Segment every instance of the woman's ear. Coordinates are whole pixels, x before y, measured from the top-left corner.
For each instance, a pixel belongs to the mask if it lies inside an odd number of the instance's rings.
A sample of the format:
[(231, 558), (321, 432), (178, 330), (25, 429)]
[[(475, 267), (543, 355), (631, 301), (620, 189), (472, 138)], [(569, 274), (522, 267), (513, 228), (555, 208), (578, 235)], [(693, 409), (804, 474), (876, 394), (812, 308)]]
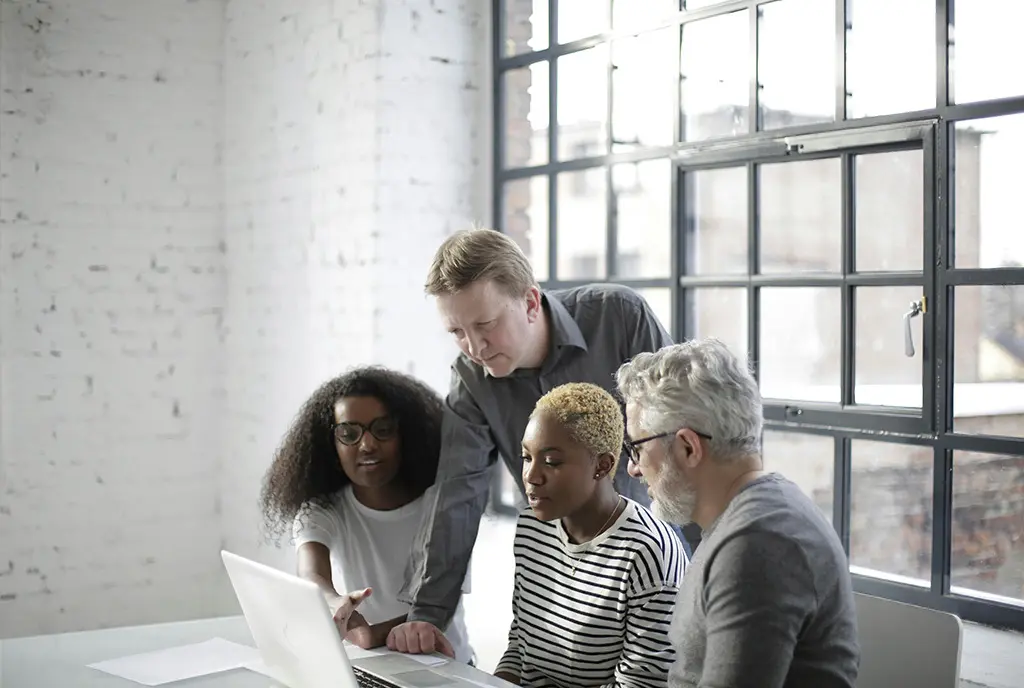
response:
[(609, 475), (610, 474), (615, 463), (615, 457), (608, 453), (604, 453), (597, 456), (594, 476), (595, 480), (599, 480)]

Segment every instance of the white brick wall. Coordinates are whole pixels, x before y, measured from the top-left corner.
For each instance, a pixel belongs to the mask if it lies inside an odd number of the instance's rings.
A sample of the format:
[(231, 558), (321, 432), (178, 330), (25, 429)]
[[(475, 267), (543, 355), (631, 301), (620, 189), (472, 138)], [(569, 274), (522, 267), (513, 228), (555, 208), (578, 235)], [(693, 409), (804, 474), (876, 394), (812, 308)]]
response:
[(208, 526), (216, 518), (218, 445), (217, 398), (221, 383), (218, 327), (222, 315), (224, 258), (219, 234), (221, 194), (219, 173), (221, 2), (52, 1), (0, 3), (2, 85), (0, 223), (2, 293), (2, 400), (0, 468), (0, 636), (202, 613), (208, 603), (205, 592), (220, 574), (208, 553), (216, 550), (220, 534)]
[(420, 286), (432, 249), (446, 232), (487, 216), (488, 21), (484, 2), (380, 3), (321, 0), (52, 0), (0, 0), (2, 94), (0, 133), (0, 636), (212, 615), (233, 609), (216, 552), (222, 545), (288, 566), (288, 551), (258, 550), (257, 489), (274, 447), (304, 396), (326, 376), (358, 363), (383, 362), (412, 371), (443, 389), (452, 350)]

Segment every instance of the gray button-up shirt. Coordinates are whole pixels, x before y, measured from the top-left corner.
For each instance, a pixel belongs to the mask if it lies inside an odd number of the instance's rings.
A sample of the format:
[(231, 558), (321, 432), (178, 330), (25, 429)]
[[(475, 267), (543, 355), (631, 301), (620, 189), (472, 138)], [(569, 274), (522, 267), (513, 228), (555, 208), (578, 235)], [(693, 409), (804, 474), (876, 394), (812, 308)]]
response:
[[(442, 445), (435, 497), (409, 558), (405, 584), (398, 598), (414, 606), (407, 619), (428, 621), (444, 629), (456, 610), (491, 483), (491, 470), (500, 455), (523, 492), (521, 441), (536, 402), (551, 389), (567, 382), (591, 382), (617, 395), (614, 376), (621, 364), (639, 353), (673, 344), (670, 337), (644, 299), (635, 291), (615, 284), (597, 284), (571, 289), (543, 293), (543, 304), (550, 317), (551, 348), (540, 369), (518, 370), (506, 378), (494, 378), (463, 354), (452, 364), (452, 376), (442, 427)], [(651, 503), (644, 487), (628, 475), (626, 456), (618, 462), (614, 483), (618, 492), (646, 506)]]

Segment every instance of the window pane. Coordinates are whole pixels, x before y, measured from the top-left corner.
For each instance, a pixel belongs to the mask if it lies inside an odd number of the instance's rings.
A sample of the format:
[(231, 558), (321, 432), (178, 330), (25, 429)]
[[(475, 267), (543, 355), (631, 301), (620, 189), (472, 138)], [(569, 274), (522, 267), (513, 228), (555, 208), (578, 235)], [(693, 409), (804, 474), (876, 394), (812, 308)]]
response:
[(840, 402), (841, 301), (839, 288), (775, 287), (760, 289), (759, 345), (760, 349), (760, 383), (762, 395), (767, 398), (828, 402)]
[(557, 180), (558, 195), (556, 244), (557, 278), (561, 280), (572, 280), (604, 278), (606, 271), (607, 241), (607, 213), (605, 168), (598, 167), (574, 172), (565, 172), (558, 175)]
[(607, 154), (608, 124), (608, 80), (609, 68), (607, 43), (594, 48), (570, 54), (558, 60), (558, 87), (557, 104), (559, 157), (563, 160)]
[(921, 408), (923, 400), (922, 325), (924, 314), (910, 319), (915, 355), (909, 358), (905, 352), (905, 327), (903, 315), (910, 310), (910, 304), (921, 299), (923, 287), (859, 287), (854, 290), (855, 328), (855, 376), (854, 399), (856, 404), (913, 408)]
[(732, 353), (745, 363), (748, 359), (748, 312), (746, 288), (692, 288), (684, 291), (687, 298), (687, 307), (686, 312), (689, 323), (686, 334), (690, 338), (715, 337), (722, 341)]
[(608, 31), (610, 16), (610, 0), (558, 0), (557, 35), (558, 43), (563, 44)]
[(840, 272), (842, 224), (842, 196), (841, 163), (838, 157), (816, 160), (772, 164), (759, 166), (760, 191), (761, 273)]
[(748, 222), (747, 207), (748, 195), (747, 172), (745, 166), (684, 173), (680, 180), (684, 187), (684, 232), (687, 262), (685, 274), (746, 274), (748, 270)]
[[(652, 26), (675, 15), (679, 11), (678, 0), (645, 0), (641, 3), (634, 0), (613, 0), (612, 19), (613, 29), (617, 31), (628, 30)], [(669, 61), (674, 62), (674, 55)]]
[(928, 447), (859, 440), (851, 440), (851, 455), (850, 563), (859, 571), (924, 586), (930, 585), (932, 525), (933, 451)]
[(951, 50), (951, 77), (956, 102), (968, 102), (1024, 95), (1024, 71), (1008, 66), (1024, 64), (1024, 44), (1020, 36), (1020, 27), (1024, 25), (1024, 4), (1015, 0), (973, 0), (955, 3), (955, 44)]
[(1024, 265), (1024, 232), (1020, 228), (1020, 198), (1021, 182), (1020, 161), (1024, 154), (1024, 113), (1002, 117), (960, 122), (956, 124), (954, 173), (955, 187), (955, 266), (961, 268), (983, 268)]
[[(847, 21), (847, 117), (854, 118), (934, 108), (936, 104), (935, 41), (935, 0), (902, 0), (897, 11), (890, 0), (850, 0)], [(900, 46), (898, 51), (880, 50), (878, 46)]]
[(833, 509), (833, 497), (835, 442), (832, 437), (788, 432), (766, 431), (763, 434), (763, 447), (762, 451), (765, 470), (779, 473), (798, 485), (801, 489), (822, 511), (828, 520), (832, 523)]
[(781, 0), (759, 6), (758, 70), (760, 127), (765, 130), (835, 120), (835, 3), (818, 0)]
[(681, 90), (681, 136), (684, 142), (743, 134), (749, 132), (750, 44), (750, 30), (747, 11), (741, 11), (683, 25), (680, 68)]
[(921, 271), (923, 262), (924, 184), (923, 152), (919, 150), (912, 150), (855, 156), (855, 224), (856, 246), (855, 263), (857, 272), (897, 270)]
[(683, 10), (691, 11), (720, 4), (728, 0), (679, 0)]
[(504, 153), (504, 167), (511, 168), (539, 165), (548, 163), (548, 84), (549, 70), (546, 61), (523, 68), (510, 70), (504, 74), (505, 110)]
[(954, 453), (952, 529), (951, 585), (954, 593), (973, 595), (984, 594), (998, 596), (1013, 604), (1024, 605), (1024, 493), (1019, 486), (1024, 484), (1024, 456), (988, 454), (977, 452), (958, 451)]
[(612, 46), (613, 66), (612, 119), (613, 140), (616, 150), (630, 149), (636, 146), (663, 146), (672, 144), (673, 128), (672, 116), (675, 96), (672, 81), (675, 77), (676, 38), (678, 29), (672, 28), (641, 35), (636, 37), (615, 41)]
[(548, 279), (548, 243), (549, 239), (548, 216), (548, 180), (546, 176), (509, 181), (504, 185), (504, 221), (502, 227), (503, 231), (516, 241), (530, 259), (537, 281), (544, 281)]
[(637, 163), (625, 163), (614, 166), (612, 176), (617, 216), (617, 276), (625, 278), (652, 278), (669, 277), (671, 273), (671, 160), (663, 159)]
[(671, 288), (647, 288), (637, 290), (639, 294), (645, 298), (653, 311), (661, 323), (670, 334), (673, 330), (674, 320), (671, 303)]
[(954, 352), (953, 427), (954, 432), (1024, 438), (1024, 285), (988, 285), (983, 286), (961, 286), (955, 288), (954, 325)]
[(504, 0), (505, 24), (505, 55), (510, 56), (527, 52), (542, 50), (548, 47), (548, 0)]

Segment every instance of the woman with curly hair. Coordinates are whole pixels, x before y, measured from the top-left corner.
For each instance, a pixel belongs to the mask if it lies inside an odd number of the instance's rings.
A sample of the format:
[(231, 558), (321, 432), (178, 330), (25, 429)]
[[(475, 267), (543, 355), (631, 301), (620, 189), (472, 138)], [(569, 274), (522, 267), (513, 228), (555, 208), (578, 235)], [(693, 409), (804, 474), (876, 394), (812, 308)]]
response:
[[(303, 405), (277, 451), (264, 480), (261, 501), (267, 533), (278, 538), (291, 531), (296, 546), (298, 575), (317, 584), (323, 591), (333, 614), (341, 610), (346, 597), (341, 591), (370, 586), (373, 591), (341, 629), (347, 640), (365, 648), (383, 646), (391, 629), (405, 621), (409, 606), (397, 600), (413, 541), (432, 501), (441, 441), (442, 400), (436, 392), (415, 378), (379, 366), (356, 368), (321, 385)], [(471, 659), (461, 602), (447, 632), (456, 659), (468, 663)]]
[[(674, 603), (687, 561), (683, 546), (670, 526), (654, 517), (647, 508), (617, 493), (611, 480), (624, 442), (624, 421), (619, 403), (604, 388), (588, 383), (568, 383), (552, 389), (536, 403), (522, 440), (522, 476), (530, 506), (519, 515), (514, 541), (515, 568), (512, 605), (513, 617), (506, 650), (494, 675), (517, 685), (538, 688), (627, 687), (632, 688), (665, 688), (675, 652), (668, 636)], [(439, 630), (413, 622), (400, 627), (387, 642), (395, 649), (408, 652), (431, 651), (442, 635)]]

